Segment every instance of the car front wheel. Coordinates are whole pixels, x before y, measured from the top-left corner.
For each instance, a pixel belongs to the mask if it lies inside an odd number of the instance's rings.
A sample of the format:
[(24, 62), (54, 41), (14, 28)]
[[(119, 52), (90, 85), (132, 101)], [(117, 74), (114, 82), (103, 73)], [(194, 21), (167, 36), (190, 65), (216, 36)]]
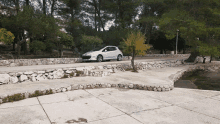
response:
[(103, 61), (103, 57), (100, 55), (98, 55), (97, 60), (98, 62), (102, 62)]
[(118, 55), (117, 60), (118, 61), (122, 61), (122, 55)]

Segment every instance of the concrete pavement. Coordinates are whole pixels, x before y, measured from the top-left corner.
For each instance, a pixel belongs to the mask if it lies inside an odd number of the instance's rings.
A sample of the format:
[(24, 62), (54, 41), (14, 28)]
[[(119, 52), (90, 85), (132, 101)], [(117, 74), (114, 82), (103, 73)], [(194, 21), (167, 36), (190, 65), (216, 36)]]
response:
[(2, 124), (60, 124), (77, 123), (100, 124), (171, 124), (220, 124), (220, 113), (219, 115), (220, 107), (220, 91), (214, 91), (180, 88), (175, 88), (171, 91), (167, 92), (157, 92), (138, 90), (123, 90), (111, 88), (106, 88), (104, 89), (94, 89), (78, 90), (31, 98), (12, 103), (0, 104), (0, 119)]
[[(202, 90), (185, 88), (181, 88), (179, 86), (168, 92), (156, 92), (143, 90), (110, 88), (77, 90), (30, 98), (16, 102), (0, 104), (0, 123), (5, 124), (60, 124), (77, 123), (100, 124), (180, 124), (220, 124), (220, 117), (219, 113), (220, 109), (220, 91)], [(42, 89), (66, 87), (72, 84), (105, 83), (128, 83), (152, 85), (168, 85), (173, 84), (173, 78), (175, 78), (176, 73), (184, 70), (194, 65), (186, 65), (188, 66), (171, 67), (141, 71), (139, 73), (127, 72), (118, 72), (106, 77), (77, 77), (64, 79), (50, 80), (35, 82), (26, 82), (15, 84), (1, 85), (0, 90), (0, 96), (6, 94), (8, 95), (16, 93), (22, 93), (28, 91), (42, 90)]]

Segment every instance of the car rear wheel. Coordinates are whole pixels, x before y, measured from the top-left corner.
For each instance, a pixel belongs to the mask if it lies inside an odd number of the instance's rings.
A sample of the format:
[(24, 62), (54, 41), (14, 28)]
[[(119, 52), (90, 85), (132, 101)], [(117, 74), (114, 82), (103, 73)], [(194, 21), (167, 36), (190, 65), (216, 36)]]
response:
[(103, 57), (100, 55), (98, 55), (97, 60), (98, 62), (102, 62), (103, 61)]
[(117, 60), (118, 61), (122, 61), (122, 55), (118, 55)]

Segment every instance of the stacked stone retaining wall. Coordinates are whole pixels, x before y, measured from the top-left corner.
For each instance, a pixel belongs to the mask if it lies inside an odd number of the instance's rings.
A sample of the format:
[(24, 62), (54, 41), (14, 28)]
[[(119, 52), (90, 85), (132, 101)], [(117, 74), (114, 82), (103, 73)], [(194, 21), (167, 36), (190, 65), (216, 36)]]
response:
[[(4, 60), (0, 60), (0, 66), (7, 66), (11, 67), (18, 66), (24, 66), (41, 65), (46, 65), (63, 64), (70, 64), (82, 62), (82, 59), (80, 58), (43, 58), (39, 59), (12, 59)], [(174, 57), (172, 58), (181, 57), (188, 57), (191, 55), (189, 54), (179, 54), (175, 55), (177, 54), (172, 55), (170, 54), (148, 54), (144, 56), (153, 57)], [(123, 60), (127, 60), (131, 59), (131, 57), (125, 56), (124, 55)]]
[(174, 57), (172, 58), (181, 57), (188, 57), (191, 55), (189, 54), (147, 54), (143, 56), (150, 57)]
[[(133, 68), (132, 67), (130, 63), (125, 64), (123, 63), (121, 64), (115, 64), (99, 66), (78, 67), (74, 68), (51, 69), (36, 71), (16, 72), (12, 72), (1, 74), (0, 75), (0, 85), (5, 84), (9, 84), (20, 83), (26, 81), (37, 81), (48, 80), (64, 78), (64, 77), (67, 78), (79, 76), (107, 76), (111, 74), (112, 73), (119, 71), (124, 71), (127, 69)], [(178, 66), (182, 64), (183, 64), (183, 60), (166, 60), (162, 61), (154, 61), (140, 62), (136, 62), (135, 65), (138, 70), (144, 70), (148, 69), (157, 68), (171, 67)]]

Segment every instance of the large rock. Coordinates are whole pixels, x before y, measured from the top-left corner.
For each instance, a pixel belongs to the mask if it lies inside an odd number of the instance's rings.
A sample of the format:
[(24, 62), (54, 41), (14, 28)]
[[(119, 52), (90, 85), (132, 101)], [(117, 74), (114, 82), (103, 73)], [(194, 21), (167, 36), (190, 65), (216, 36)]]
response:
[(53, 69), (47, 69), (46, 71), (47, 73), (52, 72), (55, 70)]
[(62, 69), (58, 69), (58, 70), (53, 72), (53, 77), (54, 79), (58, 79), (64, 76), (64, 73)]
[(10, 79), (10, 76), (7, 74), (0, 74), (0, 83), (6, 84), (9, 83)]
[(35, 82), (36, 81), (37, 81), (35, 76), (31, 76), (31, 81)]
[(24, 75), (23, 74), (23, 72), (19, 72), (15, 73), (18, 74), (16, 76)]
[(27, 71), (29, 72), (24, 72), (25, 75), (30, 75), (34, 73), (33, 71)]
[(43, 75), (38, 75), (36, 78), (37, 81), (41, 81), (46, 80), (46, 77)]
[(10, 63), (9, 67), (10, 65), (10, 67), (14, 67), (18, 65), (15, 63)]
[(68, 70), (65, 72), (68, 74), (72, 73), (72, 71)]
[(53, 73), (48, 73), (50, 74), (46, 77), (49, 79), (53, 79), (54, 78)]
[(17, 76), (17, 74), (13, 72), (7, 73), (11, 76)]
[(34, 73), (30, 76), (32, 76), (36, 77), (37, 75), (38, 74)]
[(21, 82), (29, 79), (28, 78), (26, 75), (22, 75), (19, 77), (19, 81), (21, 81)]
[(45, 71), (39, 71), (36, 73), (41, 74), (45, 73)]
[(76, 70), (78, 71), (82, 71), (86, 68), (82, 67), (77, 67)]
[(9, 83), (17, 83), (18, 82), (18, 78), (15, 76), (13, 77), (9, 77)]

